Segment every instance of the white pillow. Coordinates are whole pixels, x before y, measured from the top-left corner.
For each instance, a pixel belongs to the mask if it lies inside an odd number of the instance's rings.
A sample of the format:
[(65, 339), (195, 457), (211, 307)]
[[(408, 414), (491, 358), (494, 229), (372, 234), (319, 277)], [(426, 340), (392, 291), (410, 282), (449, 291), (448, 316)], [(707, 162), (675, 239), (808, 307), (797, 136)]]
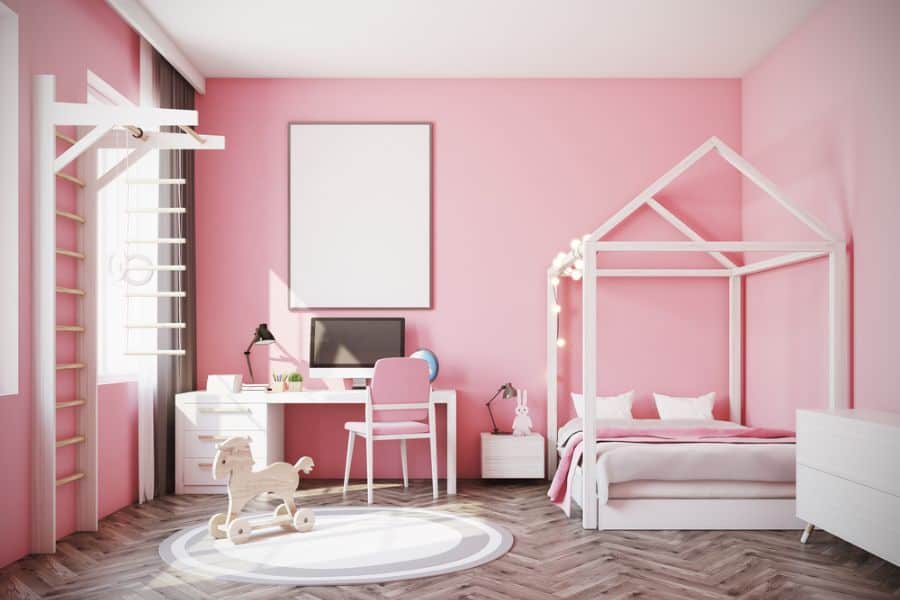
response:
[(713, 419), (712, 411), (715, 399), (715, 391), (698, 397), (674, 397), (653, 393), (654, 401), (661, 420), (689, 419)]
[[(596, 418), (611, 419), (632, 419), (632, 406), (634, 395), (634, 390), (633, 390), (614, 396), (603, 397), (601, 396), (596, 396)], [(577, 416), (581, 418), (583, 413), (584, 403), (583, 394), (571, 394)]]

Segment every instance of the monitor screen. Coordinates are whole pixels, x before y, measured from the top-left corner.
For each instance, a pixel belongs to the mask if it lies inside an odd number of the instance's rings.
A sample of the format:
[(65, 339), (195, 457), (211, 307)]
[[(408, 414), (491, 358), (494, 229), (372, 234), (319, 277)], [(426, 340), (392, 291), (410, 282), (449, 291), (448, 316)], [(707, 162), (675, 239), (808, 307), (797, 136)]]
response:
[(378, 359), (389, 357), (402, 357), (405, 353), (405, 318), (313, 318), (311, 322), (310, 349), (310, 368), (352, 368), (356, 367), (371, 368)]

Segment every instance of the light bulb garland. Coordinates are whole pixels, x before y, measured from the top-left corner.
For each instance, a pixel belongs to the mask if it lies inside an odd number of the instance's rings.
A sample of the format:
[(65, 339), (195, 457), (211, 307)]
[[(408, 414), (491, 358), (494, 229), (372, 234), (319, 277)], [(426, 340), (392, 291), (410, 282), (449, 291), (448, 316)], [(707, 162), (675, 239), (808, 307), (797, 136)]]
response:
[(557, 287), (559, 280), (559, 275), (570, 278), (575, 281), (581, 280), (583, 276), (584, 264), (583, 255), (584, 245), (590, 238), (590, 234), (586, 234), (580, 238), (575, 238), (570, 241), (568, 252), (560, 252), (553, 258), (551, 271), (557, 273), (551, 279), (551, 283)]
[(553, 288), (554, 302), (550, 309), (556, 316), (556, 344), (558, 348), (566, 347), (566, 339), (560, 336), (560, 317), (562, 310), (558, 297), (558, 287), (562, 277), (568, 277), (575, 281), (582, 280), (584, 269), (584, 245), (590, 238), (592, 234), (586, 234), (580, 238), (575, 238), (570, 241), (568, 252), (558, 252), (552, 262), (550, 282)]
[(555, 328), (557, 347), (562, 347), (565, 343), (564, 339), (561, 346), (560, 342), (561, 338), (559, 337), (560, 325), (560, 316), (562, 309), (561, 305), (559, 304), (558, 291), (558, 285), (559, 279), (554, 277), (556, 282), (553, 285), (553, 290), (554, 302), (552, 309), (556, 316), (556, 324)]

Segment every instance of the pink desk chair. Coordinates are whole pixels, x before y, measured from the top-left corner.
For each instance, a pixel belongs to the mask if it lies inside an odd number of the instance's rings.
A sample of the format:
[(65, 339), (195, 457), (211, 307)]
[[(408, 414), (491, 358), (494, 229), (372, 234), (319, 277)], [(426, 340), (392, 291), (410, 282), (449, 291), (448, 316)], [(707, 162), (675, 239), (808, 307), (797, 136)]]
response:
[(400, 440), (401, 460), (404, 487), (408, 487), (406, 439), (429, 439), (433, 494), (434, 498), (438, 498), (436, 443), (435, 408), (431, 400), (428, 364), (423, 359), (398, 357), (377, 360), (371, 385), (367, 390), (365, 422), (347, 422), (344, 427), (349, 433), (343, 492), (347, 493), (355, 436), (362, 436), (366, 443), (367, 497), (369, 505), (373, 503), (373, 442), (383, 440)]

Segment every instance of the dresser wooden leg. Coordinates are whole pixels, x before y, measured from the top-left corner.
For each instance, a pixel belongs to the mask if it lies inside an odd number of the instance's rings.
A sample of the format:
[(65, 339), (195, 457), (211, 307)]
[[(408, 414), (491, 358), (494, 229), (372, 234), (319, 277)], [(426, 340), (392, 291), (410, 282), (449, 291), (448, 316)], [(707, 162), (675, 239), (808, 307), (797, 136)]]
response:
[(809, 538), (815, 527), (813, 523), (807, 523), (805, 527), (801, 536), (800, 540), (802, 544), (806, 544)]

